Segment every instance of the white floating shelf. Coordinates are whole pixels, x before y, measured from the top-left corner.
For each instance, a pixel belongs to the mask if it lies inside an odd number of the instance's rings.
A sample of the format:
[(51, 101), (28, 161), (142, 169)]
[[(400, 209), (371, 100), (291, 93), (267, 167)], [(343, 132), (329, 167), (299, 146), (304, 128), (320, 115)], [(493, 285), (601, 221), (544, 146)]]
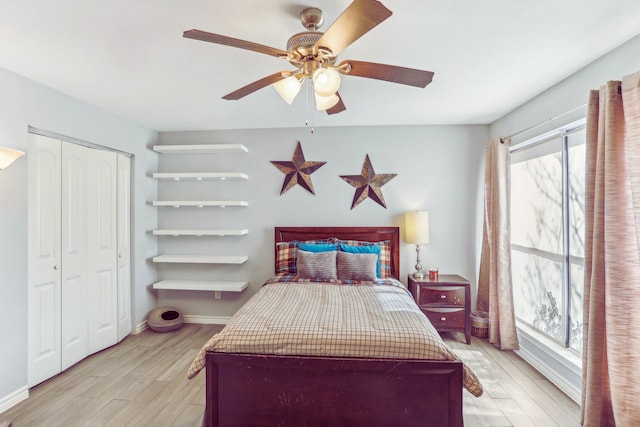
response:
[(247, 288), (249, 282), (237, 281), (204, 281), (182, 280), (162, 280), (153, 284), (153, 289), (178, 290), (209, 291), (219, 291), (240, 292)]
[(248, 201), (243, 201), (234, 200), (230, 201), (153, 201), (153, 206), (157, 206), (182, 207), (229, 207), (244, 206), (248, 206)]
[(210, 264), (242, 264), (248, 260), (248, 256), (244, 255), (177, 255), (168, 254), (164, 255), (159, 255), (153, 258), (153, 262), (160, 263), (195, 263), (199, 264), (203, 263)]
[(241, 144), (200, 144), (198, 145), (157, 145), (153, 147), (153, 150), (159, 153), (166, 154), (212, 154), (235, 153), (248, 153), (248, 148)]
[(246, 235), (249, 231), (246, 229), (158, 229), (153, 231), (153, 235), (164, 236), (237, 236)]
[(178, 181), (183, 180), (193, 180), (197, 181), (204, 180), (212, 180), (217, 179), (221, 180), (232, 179), (239, 179), (248, 180), (248, 175), (241, 172), (203, 172), (201, 173), (153, 173), (153, 178), (158, 179)]

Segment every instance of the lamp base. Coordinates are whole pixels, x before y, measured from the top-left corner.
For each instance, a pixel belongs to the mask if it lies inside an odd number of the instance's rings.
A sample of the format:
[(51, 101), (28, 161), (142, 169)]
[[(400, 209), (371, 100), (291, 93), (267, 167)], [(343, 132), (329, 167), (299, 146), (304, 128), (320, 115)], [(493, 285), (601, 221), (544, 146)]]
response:
[(420, 258), (420, 245), (416, 243), (416, 260), (415, 269), (416, 271), (412, 274), (414, 278), (421, 279), (425, 277), (425, 276), (422, 272), (422, 266)]

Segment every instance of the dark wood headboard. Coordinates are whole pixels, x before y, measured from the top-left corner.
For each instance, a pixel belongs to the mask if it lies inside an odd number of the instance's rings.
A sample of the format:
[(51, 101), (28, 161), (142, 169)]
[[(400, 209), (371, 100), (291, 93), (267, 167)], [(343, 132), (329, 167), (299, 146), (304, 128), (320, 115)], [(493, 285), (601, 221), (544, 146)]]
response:
[(399, 257), (399, 227), (388, 226), (388, 227), (359, 226), (357, 227), (275, 227), (275, 243), (284, 242), (295, 240), (310, 240), (331, 238), (333, 237), (346, 240), (354, 240), (376, 242), (389, 240), (391, 243), (391, 274), (394, 278), (399, 279), (400, 270)]

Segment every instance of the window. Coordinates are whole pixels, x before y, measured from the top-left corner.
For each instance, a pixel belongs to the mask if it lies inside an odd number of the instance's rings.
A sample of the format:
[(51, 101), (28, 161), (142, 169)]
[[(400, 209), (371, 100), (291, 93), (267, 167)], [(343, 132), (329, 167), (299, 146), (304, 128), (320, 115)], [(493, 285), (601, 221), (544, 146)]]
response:
[(513, 146), (511, 150), (511, 231), (512, 271), (515, 311), (517, 319), (554, 340), (561, 345), (581, 353), (582, 348), (584, 249), (585, 131), (584, 121)]

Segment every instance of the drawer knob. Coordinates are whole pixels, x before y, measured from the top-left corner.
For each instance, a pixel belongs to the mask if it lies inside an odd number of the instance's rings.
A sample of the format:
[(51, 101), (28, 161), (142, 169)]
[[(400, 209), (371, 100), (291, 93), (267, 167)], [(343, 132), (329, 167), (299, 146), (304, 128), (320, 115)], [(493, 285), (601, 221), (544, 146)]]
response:
[(441, 299), (446, 299), (446, 295), (441, 295)]
[(445, 321), (446, 319), (446, 317), (441, 317), (440, 319), (441, 321)]

